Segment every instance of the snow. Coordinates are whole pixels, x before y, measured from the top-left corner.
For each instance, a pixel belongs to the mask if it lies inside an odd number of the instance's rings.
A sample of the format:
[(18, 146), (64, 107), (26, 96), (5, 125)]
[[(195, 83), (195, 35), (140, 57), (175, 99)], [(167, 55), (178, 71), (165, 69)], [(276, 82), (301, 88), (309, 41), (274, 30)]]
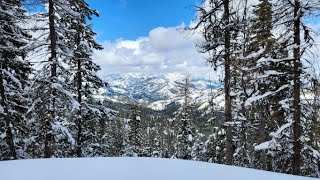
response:
[(191, 134), (189, 134), (188, 137), (188, 141), (191, 142), (193, 141), (193, 138)]
[(286, 129), (292, 126), (292, 124), (294, 123), (290, 122), (288, 123), (287, 123), (283, 125), (275, 132), (270, 133), (270, 136), (275, 137), (279, 137), (280, 134)]
[(250, 169), (202, 162), (179, 160), (174, 159), (132, 158), (116, 157), (118, 158), (88, 158), (48, 159), (26, 160), (4, 161), (0, 161), (0, 169), (1, 179), (6, 180), (103, 180), (107, 179), (114, 180), (211, 180), (215, 179), (220, 180), (251, 180), (255, 179), (264, 180), (303, 180), (314, 179), (290, 175)]
[(279, 129), (275, 132), (271, 132), (270, 135), (273, 138), (269, 141), (267, 141), (255, 146), (254, 147), (255, 151), (264, 150), (273, 149), (277, 149), (277, 148), (282, 146), (278, 144), (276, 140), (278, 138), (280, 138), (280, 134), (284, 132), (283, 131), (291, 127), (292, 126), (292, 122), (288, 122), (290, 123), (287, 123), (278, 128)]
[(271, 91), (265, 93), (261, 95), (255, 96), (253, 96), (249, 98), (245, 101), (245, 106), (248, 106), (252, 105), (253, 102), (260, 100), (267, 97), (271, 95), (273, 95), (287, 88), (289, 88), (289, 85), (286, 84), (286, 85), (281, 86), (279, 89), (273, 92)]
[(271, 141), (267, 141), (265, 142), (264, 142), (256, 146), (254, 146), (254, 150), (256, 151), (269, 149), (270, 147)]
[[(110, 101), (115, 102), (120, 102), (136, 103), (145, 104), (149, 108), (158, 111), (164, 110), (166, 106), (174, 102), (178, 103), (182, 102), (181, 97), (179, 97), (179, 90), (177, 84), (182, 81), (186, 76), (178, 73), (158, 74), (129, 73), (128, 73), (124, 74), (110, 74), (104, 77), (104, 80), (110, 84), (104, 91), (105, 97), (100, 97)], [(192, 86), (190, 89), (191, 91), (190, 96), (194, 102), (202, 104), (208, 101), (210, 92), (216, 88), (222, 85), (220, 82), (212, 81), (209, 80), (205, 77), (199, 77), (197, 78), (192, 78), (191, 81)]]
[(0, 133), (0, 139), (5, 139), (6, 137), (6, 133), (2, 133), (1, 135)]

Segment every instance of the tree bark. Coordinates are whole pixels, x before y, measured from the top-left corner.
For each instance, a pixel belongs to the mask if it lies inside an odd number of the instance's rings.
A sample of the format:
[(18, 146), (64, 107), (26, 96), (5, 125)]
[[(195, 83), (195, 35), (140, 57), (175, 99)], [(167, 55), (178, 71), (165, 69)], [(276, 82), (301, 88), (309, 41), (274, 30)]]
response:
[[(49, 6), (49, 20), (50, 46), (50, 50), (51, 58), (50, 56), (49, 60), (51, 63), (51, 83), (54, 83), (56, 80), (57, 71), (56, 58), (56, 35), (54, 17), (54, 5), (53, 0), (48, 0)], [(52, 89), (50, 100), (50, 117), (46, 119), (45, 125), (46, 127), (45, 147), (44, 152), (44, 157), (49, 159), (52, 155), (52, 148), (50, 144), (53, 138), (52, 125), (53, 120), (54, 122), (55, 116), (55, 99), (56, 93), (54, 89)]]
[(301, 12), (300, 0), (295, 0), (294, 9), (294, 46), (295, 44), (294, 51), (294, 96), (293, 107), (294, 111), (293, 118), (293, 134), (294, 138), (293, 151), (293, 174), (298, 175), (300, 175), (301, 157), (300, 153), (301, 151), (301, 144), (300, 140), (301, 132), (300, 118), (301, 114), (300, 95), (300, 90), (301, 86), (300, 81), (301, 68), (300, 53), (300, 34)]
[[(77, 71), (78, 69), (77, 76), (77, 98), (78, 102), (80, 105), (78, 113), (77, 122), (78, 131), (77, 134), (77, 156), (80, 157), (82, 156), (82, 118), (81, 106), (82, 100), (82, 92), (81, 94), (82, 88), (82, 82), (81, 63), (81, 59), (79, 56), (79, 54), (76, 54), (77, 62)], [(79, 26), (77, 37), (77, 47), (81, 46), (80, 45), (80, 39), (81, 27)]]
[(229, 20), (230, 16), (229, 7), (229, 0), (224, 0), (224, 14), (225, 30), (224, 34), (225, 46), (225, 58), (224, 56), (225, 62), (225, 77), (224, 82), (225, 82), (224, 86), (225, 90), (225, 112), (226, 132), (226, 158), (226, 163), (231, 165), (233, 162), (233, 157), (232, 128), (231, 124), (232, 120), (231, 107), (232, 101), (231, 103), (230, 89), (231, 81), (230, 83), (231, 78), (230, 69), (231, 64), (230, 55), (230, 33)]

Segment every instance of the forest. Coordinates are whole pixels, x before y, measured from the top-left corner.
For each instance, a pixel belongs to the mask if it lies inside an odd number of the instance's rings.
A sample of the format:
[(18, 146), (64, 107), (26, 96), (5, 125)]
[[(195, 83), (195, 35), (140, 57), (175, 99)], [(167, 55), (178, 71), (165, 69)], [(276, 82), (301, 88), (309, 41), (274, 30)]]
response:
[[(114, 103), (98, 97), (99, 90), (110, 86), (97, 73), (102, 70), (93, 57), (94, 52), (103, 48), (95, 38), (97, 34), (92, 28), (91, 19), (100, 15), (97, 11), (91, 8), (86, 0), (0, 0), (0, 160), (49, 158), (92, 157), (147, 157), (181, 159), (230, 165), (303, 176), (320, 177), (320, 93), (319, 70), (313, 62), (319, 58), (314, 50), (319, 44), (319, 32), (307, 22), (311, 19), (320, 23), (320, 0), (204, 0), (199, 4), (194, 6), (196, 12), (194, 21), (191, 25), (180, 30), (193, 34), (199, 33), (204, 40), (195, 44), (200, 54), (206, 54), (204, 59), (213, 70), (223, 74), (222, 85), (210, 94), (209, 103), (204, 112), (200, 112), (190, 97), (191, 80), (187, 75), (182, 82), (177, 82), (178, 93), (182, 103), (173, 103), (161, 111), (155, 111), (138, 104)], [(44, 6), (46, 11), (30, 11), (31, 6), (35, 7)], [(223, 107), (218, 105), (216, 96), (224, 96)]]

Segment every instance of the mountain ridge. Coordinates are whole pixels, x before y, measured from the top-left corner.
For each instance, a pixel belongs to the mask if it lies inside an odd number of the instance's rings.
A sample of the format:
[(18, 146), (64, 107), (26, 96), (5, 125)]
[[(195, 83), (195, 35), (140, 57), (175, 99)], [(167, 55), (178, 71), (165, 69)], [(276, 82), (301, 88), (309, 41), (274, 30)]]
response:
[[(108, 100), (115, 102), (120, 102), (134, 104), (143, 104), (152, 109), (157, 110), (163, 110), (165, 106), (173, 102), (180, 102), (182, 97), (179, 97), (179, 93), (178, 84), (183, 83), (183, 79), (187, 76), (177, 73), (159, 74), (149, 75), (151, 74), (133, 73), (128, 73), (126, 74), (110, 74), (103, 77), (104, 81), (108, 82), (109, 86), (105, 88), (104, 94)], [(190, 89), (191, 93), (190, 95), (193, 101), (197, 103), (203, 103), (208, 100), (210, 92), (211, 91), (221, 86), (222, 82), (213, 81), (203, 77), (204, 78), (199, 77), (195, 78), (190, 77), (191, 83)]]

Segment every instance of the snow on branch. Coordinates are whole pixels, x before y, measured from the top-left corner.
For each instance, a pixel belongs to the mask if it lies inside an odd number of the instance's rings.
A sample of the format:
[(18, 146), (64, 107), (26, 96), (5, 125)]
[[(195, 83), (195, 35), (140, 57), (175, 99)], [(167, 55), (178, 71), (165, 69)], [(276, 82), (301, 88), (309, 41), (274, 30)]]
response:
[(260, 100), (265, 98), (271, 95), (273, 95), (287, 88), (289, 88), (289, 85), (287, 84), (282, 86), (277, 90), (272, 92), (272, 91), (267, 92), (262, 95), (254, 96), (249, 98), (245, 101), (245, 105), (246, 107), (252, 105), (252, 103), (253, 103)]

